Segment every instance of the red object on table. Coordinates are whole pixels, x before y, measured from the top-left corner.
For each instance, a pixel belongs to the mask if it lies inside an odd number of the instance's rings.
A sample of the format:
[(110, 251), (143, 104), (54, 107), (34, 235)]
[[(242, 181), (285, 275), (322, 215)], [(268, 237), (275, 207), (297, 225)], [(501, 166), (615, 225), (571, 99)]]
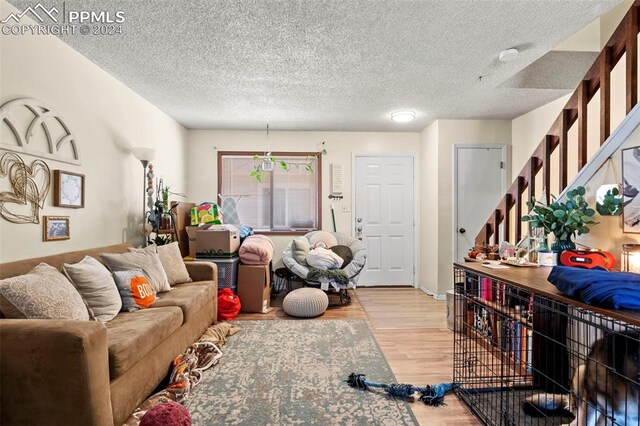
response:
[(616, 265), (616, 259), (611, 253), (604, 251), (580, 250), (566, 250), (560, 254), (560, 263), (565, 266), (570, 266), (590, 269), (598, 266), (610, 270)]

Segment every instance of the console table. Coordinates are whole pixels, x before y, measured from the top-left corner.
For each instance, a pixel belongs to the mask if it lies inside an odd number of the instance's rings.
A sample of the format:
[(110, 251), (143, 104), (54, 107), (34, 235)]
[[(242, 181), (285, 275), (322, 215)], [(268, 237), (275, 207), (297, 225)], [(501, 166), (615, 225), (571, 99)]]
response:
[(640, 312), (618, 311), (587, 305), (564, 295), (547, 280), (551, 267), (510, 267), (506, 269), (490, 269), (477, 262), (454, 263), (454, 287), (455, 291), (454, 322), (454, 380), (462, 385), (456, 394), (484, 424), (497, 425), (554, 424), (570, 423), (571, 417), (548, 413), (528, 413), (523, 410), (523, 400), (537, 392), (569, 393), (574, 369), (588, 358), (592, 343), (608, 334), (640, 329)]

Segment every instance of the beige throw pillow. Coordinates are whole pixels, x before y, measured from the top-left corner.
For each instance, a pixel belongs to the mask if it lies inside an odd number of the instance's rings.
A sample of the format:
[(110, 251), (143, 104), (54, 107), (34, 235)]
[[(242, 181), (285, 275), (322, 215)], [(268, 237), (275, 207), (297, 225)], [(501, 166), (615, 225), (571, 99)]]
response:
[(302, 236), (294, 239), (292, 242), (291, 251), (292, 249), (292, 255), (295, 261), (299, 264), (303, 265), (307, 265), (307, 257), (310, 250), (310, 245), (309, 241), (306, 237)]
[(173, 285), (192, 282), (192, 280), (183, 261), (178, 242), (174, 242), (166, 245), (157, 246), (157, 253), (160, 259), (162, 265), (168, 278), (170, 285)]
[(57, 269), (45, 263), (41, 263), (27, 274), (10, 278), (0, 281), (0, 309), (7, 318), (22, 319), (60, 319), (89, 320), (89, 314), (81, 296), (68, 279)]
[(64, 264), (63, 271), (76, 288), (88, 306), (90, 315), (95, 319), (102, 322), (106, 322), (112, 319), (118, 314), (122, 307), (122, 302), (116, 284), (110, 271), (101, 263), (97, 260), (87, 255), (81, 262), (74, 264)]
[(192, 282), (181, 255), (178, 242), (174, 242), (166, 245), (157, 245), (153, 244), (143, 248), (129, 248), (129, 252), (142, 252), (157, 253), (168, 279), (170, 285), (182, 284), (183, 283)]
[(157, 253), (146, 250), (135, 250), (127, 253), (111, 254), (106, 253), (101, 255), (103, 261), (112, 272), (133, 270), (137, 269), (141, 269), (148, 278), (150, 286), (158, 293), (171, 290), (166, 273), (163, 268)]

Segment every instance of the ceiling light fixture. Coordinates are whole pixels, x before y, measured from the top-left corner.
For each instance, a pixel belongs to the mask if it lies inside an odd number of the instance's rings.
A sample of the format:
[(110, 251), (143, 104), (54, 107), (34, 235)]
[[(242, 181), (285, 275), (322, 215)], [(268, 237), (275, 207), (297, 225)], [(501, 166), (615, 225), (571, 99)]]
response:
[(415, 111), (409, 110), (399, 110), (401, 111), (396, 111), (391, 113), (391, 120), (400, 123), (404, 123), (412, 121), (414, 119), (416, 114)]
[(518, 49), (514, 48), (510, 48), (505, 50), (501, 52), (499, 56), (499, 60), (502, 62), (509, 62), (515, 60), (519, 54), (519, 53)]

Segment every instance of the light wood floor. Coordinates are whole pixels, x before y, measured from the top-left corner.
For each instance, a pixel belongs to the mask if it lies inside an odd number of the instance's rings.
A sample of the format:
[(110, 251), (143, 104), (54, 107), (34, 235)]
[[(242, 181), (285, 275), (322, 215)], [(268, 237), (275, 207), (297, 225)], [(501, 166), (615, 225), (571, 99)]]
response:
[[(418, 386), (451, 381), (453, 357), (452, 333), (446, 326), (446, 303), (437, 301), (420, 290), (404, 288), (360, 288), (352, 293), (352, 303), (348, 306), (329, 309), (320, 319), (365, 319), (399, 382), (408, 383)], [(467, 426), (480, 424), (460, 402), (452, 394), (446, 397), (447, 406), (437, 407), (428, 407), (421, 403), (411, 403), (412, 410), (421, 425), (446, 425)], [(238, 319), (295, 319), (284, 314), (279, 300), (274, 303), (274, 310), (267, 314), (240, 314)]]

